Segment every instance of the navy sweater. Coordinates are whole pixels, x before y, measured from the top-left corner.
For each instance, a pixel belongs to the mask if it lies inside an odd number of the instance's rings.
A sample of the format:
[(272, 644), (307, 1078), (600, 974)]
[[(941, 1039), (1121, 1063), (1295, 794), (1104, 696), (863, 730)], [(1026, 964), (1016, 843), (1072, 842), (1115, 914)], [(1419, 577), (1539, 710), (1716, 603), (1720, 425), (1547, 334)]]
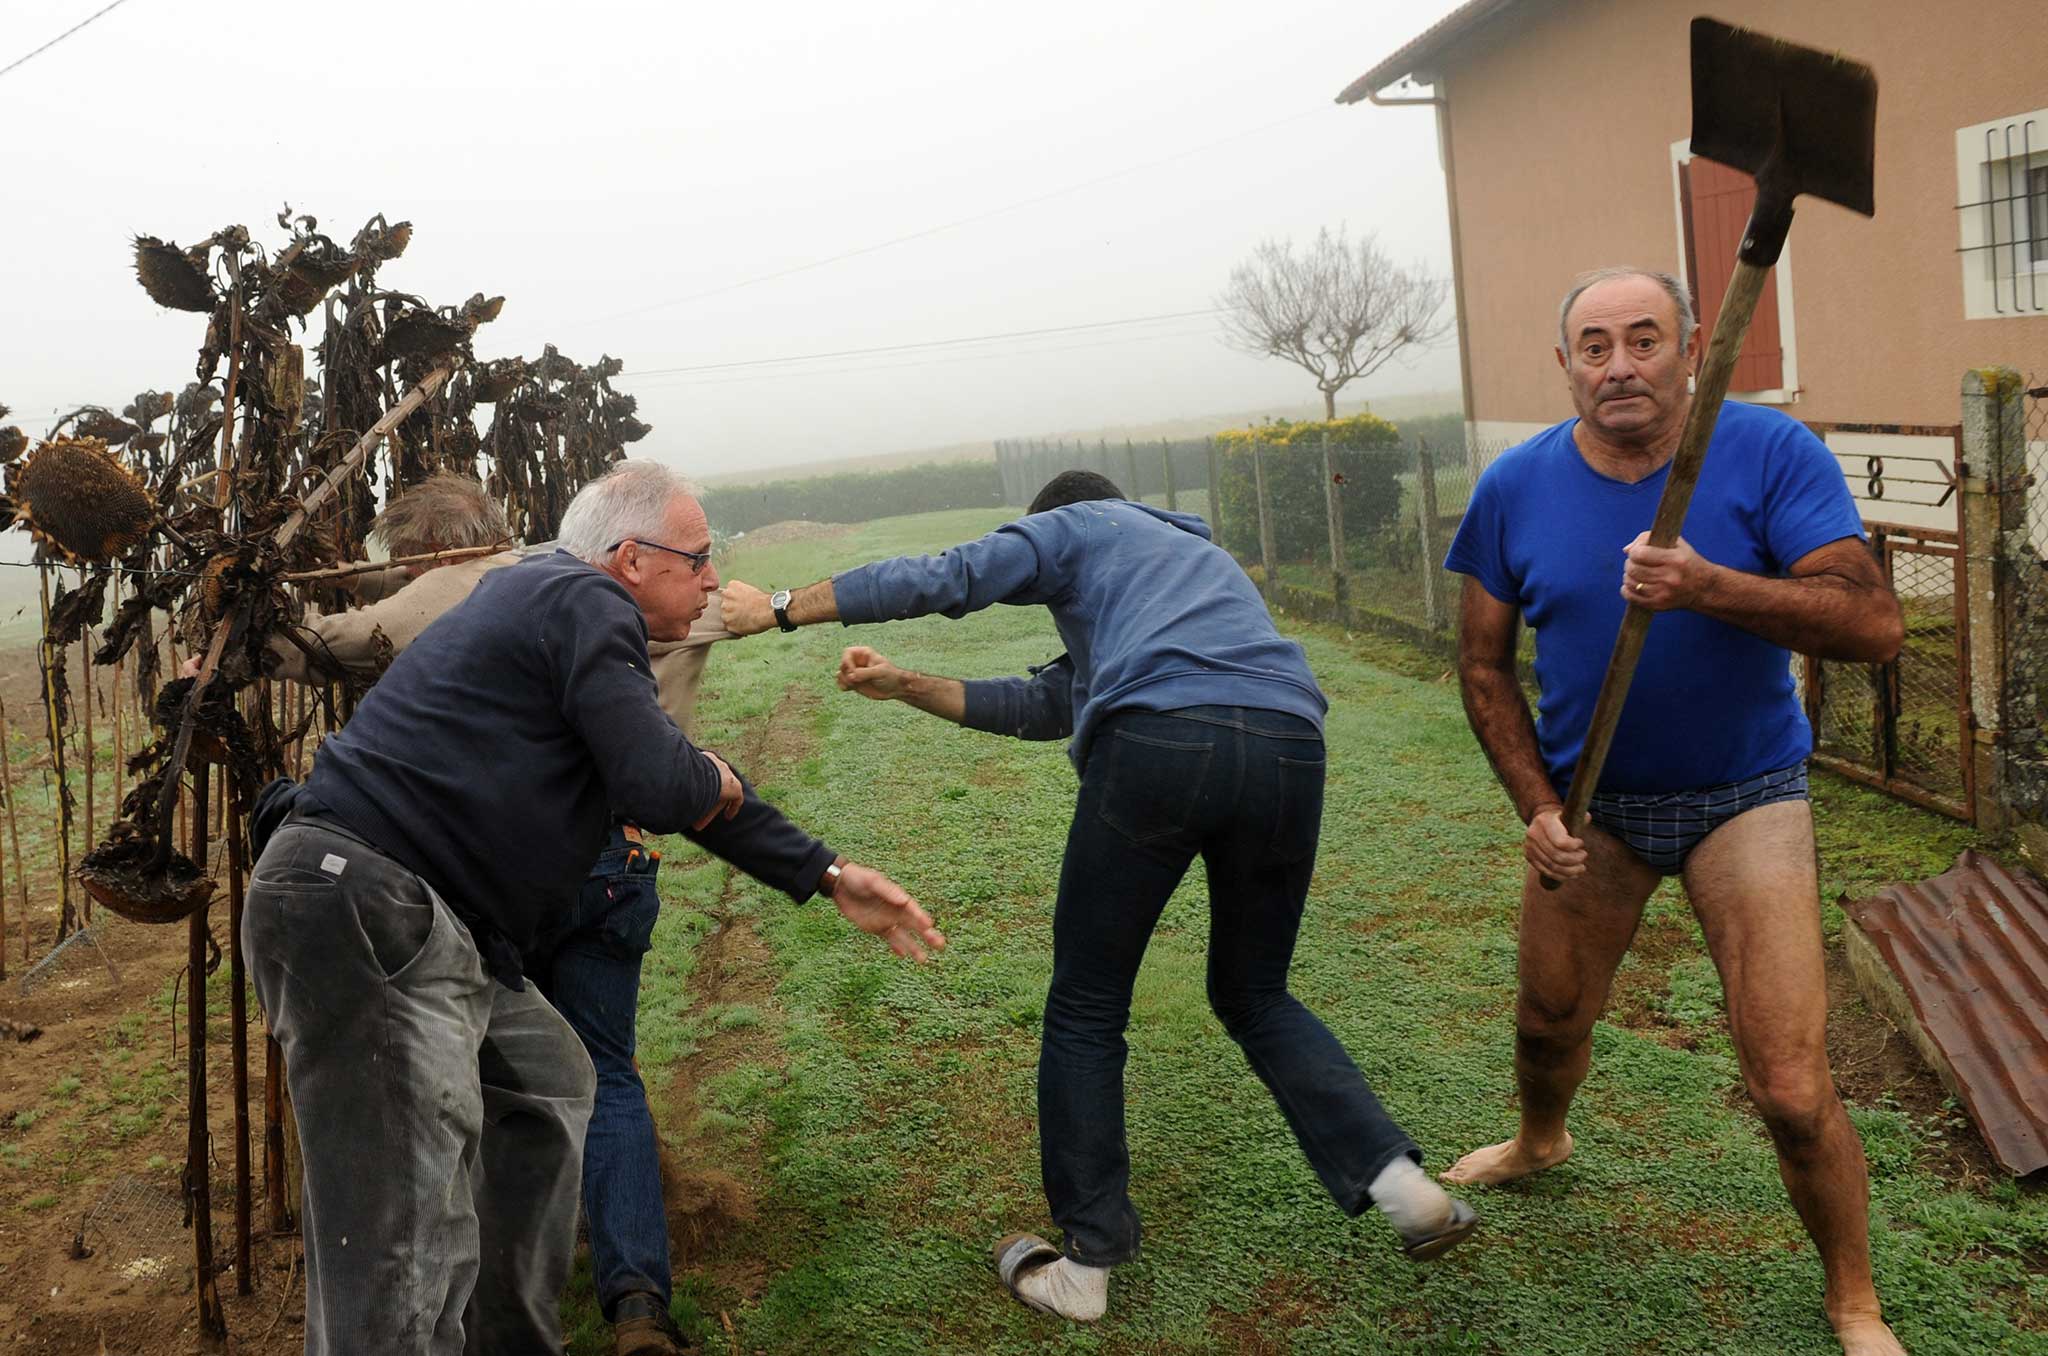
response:
[(938, 614), (956, 618), (994, 604), (1045, 604), (1068, 652), (1025, 678), (966, 681), (964, 725), (1032, 740), (1072, 736), (1069, 753), (1076, 767), (1084, 766), (1094, 727), (1105, 714), (1122, 707), (1156, 711), (1211, 704), (1279, 710), (1301, 716), (1321, 728), (1327, 706), (1299, 645), (1279, 635), (1261, 596), (1231, 555), (1210, 543), (1208, 526), (1198, 517), (1116, 500), (1080, 503), (1027, 516), (937, 556), (900, 557), (845, 571), (832, 579), (840, 619), (851, 624)]
[(657, 832), (681, 832), (757, 878), (801, 900), (811, 895), (834, 853), (748, 790), (742, 811), (697, 833), (688, 827), (717, 803), (719, 776), (661, 709), (651, 673), (644, 618), (626, 589), (595, 567), (559, 551), (487, 573), (466, 599), (428, 626), (373, 687), (345, 727), (322, 743), (305, 788), (318, 808), (423, 878), (473, 928), (500, 978), (512, 982), (493, 932), (517, 950), (529, 948), (544, 917), (571, 905), (616, 816)]

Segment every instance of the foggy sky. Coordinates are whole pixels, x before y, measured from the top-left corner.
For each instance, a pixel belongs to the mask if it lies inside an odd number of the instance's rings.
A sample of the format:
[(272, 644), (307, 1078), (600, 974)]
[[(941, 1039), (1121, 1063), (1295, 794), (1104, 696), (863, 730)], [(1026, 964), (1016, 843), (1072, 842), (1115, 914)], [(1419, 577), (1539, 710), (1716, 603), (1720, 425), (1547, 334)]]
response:
[[(634, 449), (702, 473), (1314, 400), (1312, 382), (1296, 368), (1224, 349), (1213, 316), (887, 356), (633, 377), (636, 372), (1120, 320), (1210, 307), (1233, 264), (1269, 235), (1307, 239), (1324, 224), (1376, 232), (1395, 258), (1449, 270), (1443, 194), (1429, 110), (1334, 106), (1334, 92), (1442, 16), (1453, 0), (1396, 6), (1351, 0), (1052, 0), (1003, 6), (922, 0), (659, 7), (623, 3), (262, 5), (133, 0), (0, 79), (0, 228), (8, 324), (0, 329), (0, 398), (32, 436), (77, 403), (120, 406), (143, 388), (180, 389), (189, 379), (206, 318), (157, 308), (133, 281), (128, 240), (140, 232), (188, 242), (237, 221), (274, 249), (286, 238), (273, 219), (286, 201), (344, 243), (373, 211), (415, 222), (414, 244), (378, 280), (445, 305), (480, 290), (509, 297), (501, 320), (478, 333), (479, 358), (559, 346), (582, 362), (617, 354), (655, 434)], [(106, 0), (0, 0), (0, 65), (97, 10)], [(860, 257), (675, 305), (681, 299), (1135, 169), (1135, 173)], [(1450, 342), (1346, 395), (1454, 388)]]

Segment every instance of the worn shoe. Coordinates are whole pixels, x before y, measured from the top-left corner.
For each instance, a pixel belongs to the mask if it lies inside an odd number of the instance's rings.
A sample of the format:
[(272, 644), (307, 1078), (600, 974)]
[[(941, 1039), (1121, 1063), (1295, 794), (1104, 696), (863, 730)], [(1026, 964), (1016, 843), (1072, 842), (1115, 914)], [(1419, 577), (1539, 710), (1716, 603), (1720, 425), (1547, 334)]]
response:
[(689, 1350), (689, 1344), (674, 1323), (667, 1306), (658, 1295), (646, 1292), (636, 1292), (621, 1298), (614, 1310), (614, 1356), (681, 1356)]
[(995, 1245), (994, 1258), (998, 1276), (1012, 1296), (1031, 1309), (1081, 1322), (1097, 1321), (1106, 1313), (1108, 1268), (1086, 1267), (1063, 1257), (1060, 1250), (1035, 1235), (1018, 1233), (1006, 1236)]
[(1401, 1247), (1409, 1259), (1418, 1263), (1433, 1260), (1469, 1237), (1478, 1227), (1479, 1219), (1475, 1211), (1464, 1202), (1453, 1199), (1452, 1219), (1444, 1226), (1416, 1236), (1401, 1235)]

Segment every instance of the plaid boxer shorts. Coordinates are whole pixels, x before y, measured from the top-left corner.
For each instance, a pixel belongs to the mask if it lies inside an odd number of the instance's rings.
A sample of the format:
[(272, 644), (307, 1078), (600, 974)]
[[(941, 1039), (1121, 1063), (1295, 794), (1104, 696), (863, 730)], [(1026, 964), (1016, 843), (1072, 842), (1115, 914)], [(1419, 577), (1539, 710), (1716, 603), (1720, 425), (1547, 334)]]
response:
[(1807, 765), (1803, 762), (1748, 779), (1690, 791), (1645, 794), (1595, 793), (1588, 808), (1589, 820), (1623, 841), (1649, 865), (1664, 875), (1678, 874), (1691, 850), (1716, 828), (1748, 810), (1782, 801), (1808, 799)]

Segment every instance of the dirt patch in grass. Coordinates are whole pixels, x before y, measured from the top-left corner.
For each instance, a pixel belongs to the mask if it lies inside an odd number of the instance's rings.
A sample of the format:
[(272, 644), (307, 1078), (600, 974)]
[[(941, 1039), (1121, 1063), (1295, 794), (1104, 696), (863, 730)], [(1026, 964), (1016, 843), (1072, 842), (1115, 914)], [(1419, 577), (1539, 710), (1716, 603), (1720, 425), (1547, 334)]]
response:
[[(185, 964), (185, 926), (146, 926), (105, 917), (94, 935), (120, 972), (118, 983), (91, 943), (74, 944), (23, 993), (15, 917), (10, 909), (11, 964), (0, 994), (0, 1020), (40, 1027), (36, 1041), (0, 1045), (0, 1331), (13, 1341), (9, 1351), (60, 1354), (189, 1350), (197, 1345), (192, 1235), (179, 1225), (178, 1182), (185, 1155), (185, 1069), (189, 1039), (179, 990), (175, 1052), (163, 997)], [(283, 1355), (303, 1349), (303, 1283), (295, 1263), (297, 1238), (265, 1236), (262, 1178), (263, 1035), (251, 1001), (250, 1064), (253, 1295), (238, 1297), (234, 1244), (233, 1105), (223, 960), (208, 1026), (209, 1108), (214, 1255), (232, 1351)], [(48, 956), (56, 909), (55, 898), (35, 900), (35, 959)], [(216, 903), (209, 913), (214, 939), (226, 947), (226, 904)]]
[(1631, 945), (1628, 959), (1614, 977), (1605, 1018), (1609, 1023), (1647, 1035), (1674, 1048), (1696, 1050), (1698, 1045), (1697, 1034), (1672, 1018), (1665, 1007), (1671, 968), (1682, 957), (1699, 952), (1702, 946), (1695, 925), (1688, 915), (1660, 914), (1646, 915)]
[[(751, 1302), (765, 1289), (768, 1274), (748, 1250), (731, 1246), (758, 1217), (757, 1193), (767, 1174), (759, 1138), (707, 1124), (705, 1090), (722, 1076), (746, 1066), (785, 1067), (780, 1041), (784, 1018), (775, 1002), (776, 969), (772, 953), (750, 917), (735, 908), (738, 877), (729, 877), (722, 897), (706, 906), (717, 926), (699, 943), (690, 979), (691, 1017), (705, 1032), (692, 1054), (665, 1070), (645, 1070), (662, 1126), (663, 1187), (675, 1268), (702, 1267), (716, 1285)], [(749, 730), (740, 755), (751, 776), (771, 777), (793, 768), (812, 753), (811, 714), (822, 699), (814, 689), (791, 687), (771, 715)], [(720, 1023), (718, 1015), (736, 1011), (755, 1014), (744, 1024)]]
[(1209, 1327), (1222, 1340), (1219, 1348), (1243, 1356), (1282, 1356), (1292, 1348), (1292, 1336), (1298, 1329), (1321, 1322), (1330, 1312), (1330, 1300), (1302, 1278), (1284, 1272), (1263, 1283), (1252, 1305), (1243, 1314), (1212, 1307)]
[(1728, 1256), (1750, 1255), (1774, 1250), (1797, 1251), (1807, 1241), (1789, 1207), (1781, 1216), (1754, 1217), (1717, 1211), (1675, 1213), (1649, 1193), (1631, 1191), (1616, 1196), (1609, 1201), (1614, 1229), (1652, 1241), (1659, 1247), (1686, 1253), (1707, 1253)]

